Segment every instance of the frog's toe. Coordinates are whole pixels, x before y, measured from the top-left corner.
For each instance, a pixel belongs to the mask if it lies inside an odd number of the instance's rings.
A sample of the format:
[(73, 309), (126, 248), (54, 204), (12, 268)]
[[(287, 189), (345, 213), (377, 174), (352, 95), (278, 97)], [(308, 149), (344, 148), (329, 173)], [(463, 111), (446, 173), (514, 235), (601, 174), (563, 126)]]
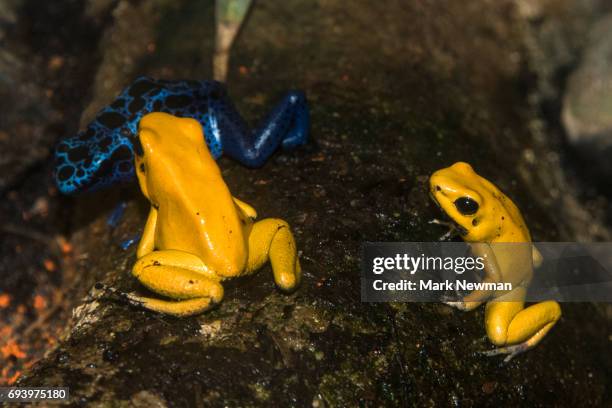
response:
[(196, 315), (205, 312), (214, 306), (219, 303), (219, 301), (208, 296), (174, 301), (176, 300), (166, 300), (139, 296), (133, 294), (129, 294), (128, 299), (132, 305), (155, 312), (166, 314), (178, 317), (184, 317)]
[(464, 312), (467, 308), (466, 302), (453, 300), (451, 299), (456, 299), (456, 297), (452, 297), (447, 295), (443, 297), (442, 302), (443, 303), (448, 306), (455, 308)]
[(142, 306), (143, 302), (139, 300), (139, 298), (136, 293), (131, 292), (131, 293), (124, 292), (100, 282), (97, 282), (94, 286), (96, 290), (102, 291), (102, 296), (113, 300), (122, 302), (126, 302), (134, 306)]
[(308, 133), (307, 128), (302, 125), (297, 125), (288, 133), (287, 137), (282, 140), (281, 145), (282, 149), (286, 151), (291, 150), (306, 144), (308, 140)]
[(307, 143), (307, 138), (305, 134), (298, 134), (300, 135), (285, 138), (282, 142), (281, 146), (283, 150), (288, 151), (292, 150)]
[(137, 307), (144, 307), (146, 303), (141, 296), (140, 296), (135, 292), (131, 292), (127, 293), (122, 293), (123, 297), (123, 299), (129, 303), (131, 305)]
[(485, 356), (491, 357), (499, 355), (508, 355), (504, 358), (504, 362), (507, 363), (515, 357), (520, 354), (526, 351), (530, 348), (528, 342), (524, 342), (519, 344), (510, 346), (500, 347), (495, 349), (483, 351), (479, 353)]
[(456, 297), (445, 294), (440, 296), (440, 302), (449, 306), (455, 307), (454, 304), (454, 303), (458, 303), (456, 301)]
[(284, 100), (287, 109), (292, 112), (292, 126), (285, 138), (283, 138), (281, 145), (284, 150), (290, 150), (306, 144), (308, 140), (309, 128), (310, 123), (308, 106), (307, 104), (305, 95), (302, 91), (294, 90), (287, 93)]

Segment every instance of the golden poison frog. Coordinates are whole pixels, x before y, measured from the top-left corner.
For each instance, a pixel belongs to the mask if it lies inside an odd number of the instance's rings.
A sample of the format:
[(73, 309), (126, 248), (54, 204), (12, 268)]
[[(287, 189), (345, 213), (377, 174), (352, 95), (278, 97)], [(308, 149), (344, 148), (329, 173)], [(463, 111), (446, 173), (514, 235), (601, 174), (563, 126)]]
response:
[(131, 272), (145, 287), (165, 298), (144, 297), (133, 293), (128, 295), (129, 301), (154, 311), (179, 316), (186, 316), (203, 312), (222, 300), (224, 291), (221, 284), (223, 280), (253, 273), (270, 260), (276, 285), (284, 291), (293, 290), (300, 283), (301, 271), (294, 238), (286, 222), (279, 219), (266, 219), (255, 222), (257, 214), (252, 207), (232, 196), (203, 137), (202, 125), (193, 119), (176, 117), (165, 113), (149, 113), (140, 122), (136, 149), (135, 168), (141, 190), (152, 206), (137, 251), (137, 260)]
[(468, 163), (458, 162), (451, 166), (437, 171), (430, 177), (430, 191), (433, 199), (452, 220), (465, 241), (469, 243), (473, 254), (484, 258), (484, 282), (511, 282), (513, 288), (510, 292), (499, 293), (483, 290), (471, 292), (460, 301), (446, 303), (460, 310), (470, 311), (486, 301), (485, 324), (488, 339), (499, 348), (483, 353), (487, 355), (507, 354), (506, 361), (538, 344), (561, 317), (560, 305), (554, 301), (546, 301), (525, 307), (525, 295), (533, 274), (533, 268), (541, 263), (541, 254), (531, 245), (513, 245), (504, 243), (531, 243), (530, 233), (516, 205), (493, 184), (476, 173)]

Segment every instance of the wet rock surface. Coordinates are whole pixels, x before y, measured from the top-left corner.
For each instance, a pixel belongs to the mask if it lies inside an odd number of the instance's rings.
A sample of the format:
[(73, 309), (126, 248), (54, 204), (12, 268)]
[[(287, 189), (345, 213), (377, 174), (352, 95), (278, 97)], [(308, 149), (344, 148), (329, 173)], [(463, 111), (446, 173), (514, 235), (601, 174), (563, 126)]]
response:
[[(303, 149), (275, 155), (262, 169), (248, 170), (225, 158), (218, 162), (232, 193), (256, 207), (260, 216), (285, 218), (295, 232), (305, 278), (298, 292), (286, 296), (276, 289), (268, 266), (255, 275), (225, 283), (226, 299), (215, 309), (198, 317), (178, 319), (142, 311), (94, 288), (97, 281), (124, 291), (143, 290), (129, 275), (136, 249), (121, 250), (119, 243), (140, 231), (146, 219), (147, 203), (134, 186), (52, 203), (73, 209), (69, 214), (74, 273), (66, 280), (68, 306), (77, 307), (59, 343), (18, 381), (19, 386), (69, 385), (73, 405), (106, 405), (118, 399), (128, 406), (411, 406), (539, 405), (544, 401), (552, 405), (597, 406), (610, 400), (610, 318), (602, 307), (588, 304), (563, 304), (563, 318), (539, 347), (507, 364), (477, 354), (491, 347), (484, 336), (483, 309), (465, 314), (437, 304), (369, 304), (360, 302), (360, 246), (363, 241), (433, 241), (444, 232), (426, 222), (440, 214), (428, 197), (426, 179), (433, 170), (464, 159), (516, 201), (537, 240), (605, 239), (610, 233), (597, 212), (583, 208), (560, 170), (558, 144), (542, 129), (540, 116), (525, 102), (524, 79), (530, 75), (524, 19), (513, 2), (380, 2), (300, 1), (258, 2), (232, 53), (228, 88), (240, 111), (253, 122), (288, 88), (300, 88), (307, 92), (311, 108), (313, 142)], [(150, 21), (136, 21), (137, 13), (120, 13), (104, 6), (96, 20), (106, 29), (140, 23), (147, 44), (155, 31), (155, 54), (135, 60), (133, 69), (122, 71), (110, 55), (121, 55), (121, 50), (100, 50), (99, 66), (112, 73), (114, 83), (127, 83), (134, 73), (173, 78), (201, 78), (211, 72), (201, 54), (213, 42), (200, 27), (212, 23), (210, 7), (194, 7), (178, 1), (172, 11)], [(127, 198), (127, 212), (117, 228), (108, 228), (106, 218), (114, 206)], [(73, 128), (86, 104), (81, 97), (67, 107)], [(101, 71), (76, 77), (99, 82)], [(131, 44), (115, 41), (113, 46), (130, 48)]]
[(605, 176), (610, 177), (612, 173), (612, 164), (610, 160), (612, 153), (612, 21), (612, 13), (599, 21), (594, 25), (589, 34), (589, 40), (585, 49), (579, 65), (569, 78), (563, 106), (562, 117), (564, 126), (567, 132), (569, 141), (582, 155), (586, 160), (590, 160)]

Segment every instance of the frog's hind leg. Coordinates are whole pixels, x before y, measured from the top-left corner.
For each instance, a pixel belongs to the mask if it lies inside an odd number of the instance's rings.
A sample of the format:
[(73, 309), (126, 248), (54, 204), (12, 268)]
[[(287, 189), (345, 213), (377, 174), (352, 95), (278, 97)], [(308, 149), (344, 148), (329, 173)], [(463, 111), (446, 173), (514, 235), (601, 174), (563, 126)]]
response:
[(210, 271), (198, 257), (186, 252), (174, 250), (166, 250), (162, 251), (154, 251), (144, 256), (137, 261), (132, 270), (132, 274), (145, 286), (152, 291), (168, 298), (177, 300), (167, 300), (140, 296), (132, 293), (127, 296), (132, 303), (157, 312), (180, 316), (188, 316), (203, 312), (222, 300), (223, 296), (223, 288), (215, 274)]
[(489, 339), (497, 346), (502, 347), (482, 353), (488, 356), (503, 354), (508, 354), (504, 361), (509, 361), (515, 356), (536, 346), (557, 322), (561, 315), (560, 305), (554, 301), (548, 301), (535, 304), (524, 309), (524, 301), (505, 302), (501, 301), (492, 301), (487, 304), (485, 314), (485, 323)]
[(296, 288), (300, 281), (301, 277), (301, 268), (297, 254), (297, 250), (294, 238), (287, 223), (279, 219), (265, 219), (254, 224), (249, 236), (249, 254), (246, 273), (252, 273), (259, 269), (269, 260), (271, 264), (276, 285), (283, 290), (290, 291)]
[(309, 114), (307, 102), (304, 93), (300, 91), (289, 91), (254, 131), (250, 131), (238, 112), (228, 101), (224, 101), (224, 107), (212, 105), (210, 110), (212, 115), (216, 120), (214, 128), (218, 131), (224, 153), (245, 165), (251, 167), (261, 167), (280, 145), (284, 149), (291, 149), (306, 143), (309, 130)]

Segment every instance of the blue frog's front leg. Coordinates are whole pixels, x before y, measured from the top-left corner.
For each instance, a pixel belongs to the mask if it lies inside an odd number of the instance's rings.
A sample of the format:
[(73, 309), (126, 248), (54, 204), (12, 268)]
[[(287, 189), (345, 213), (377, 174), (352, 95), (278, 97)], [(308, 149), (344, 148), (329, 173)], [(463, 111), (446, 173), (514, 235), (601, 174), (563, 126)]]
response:
[(255, 131), (250, 130), (229, 99), (222, 84), (214, 81), (176, 81), (156, 80), (142, 76), (121, 93), (113, 103), (101, 110), (87, 128), (74, 137), (63, 140), (56, 149), (55, 179), (61, 192), (67, 194), (97, 190), (120, 182), (131, 181), (135, 177), (133, 161), (134, 150), (139, 148), (137, 134), (139, 119), (151, 112), (166, 112), (177, 116), (194, 118), (202, 124), (207, 143), (213, 156), (217, 158), (223, 153), (250, 167), (260, 167), (280, 145), (286, 150), (307, 142), (309, 123), (308, 107), (303, 93), (298, 91), (289, 92)]
[(261, 167), (265, 162), (279, 146), (287, 150), (305, 144), (307, 140), (309, 127), (309, 115), (307, 103), (304, 93), (300, 91), (292, 91), (287, 93), (281, 101), (254, 131), (250, 130), (230, 101), (226, 100), (221, 104), (216, 101), (212, 102), (209, 108), (210, 116), (209, 115), (210, 126), (213, 132), (218, 132), (224, 153), (243, 164), (250, 167)]

